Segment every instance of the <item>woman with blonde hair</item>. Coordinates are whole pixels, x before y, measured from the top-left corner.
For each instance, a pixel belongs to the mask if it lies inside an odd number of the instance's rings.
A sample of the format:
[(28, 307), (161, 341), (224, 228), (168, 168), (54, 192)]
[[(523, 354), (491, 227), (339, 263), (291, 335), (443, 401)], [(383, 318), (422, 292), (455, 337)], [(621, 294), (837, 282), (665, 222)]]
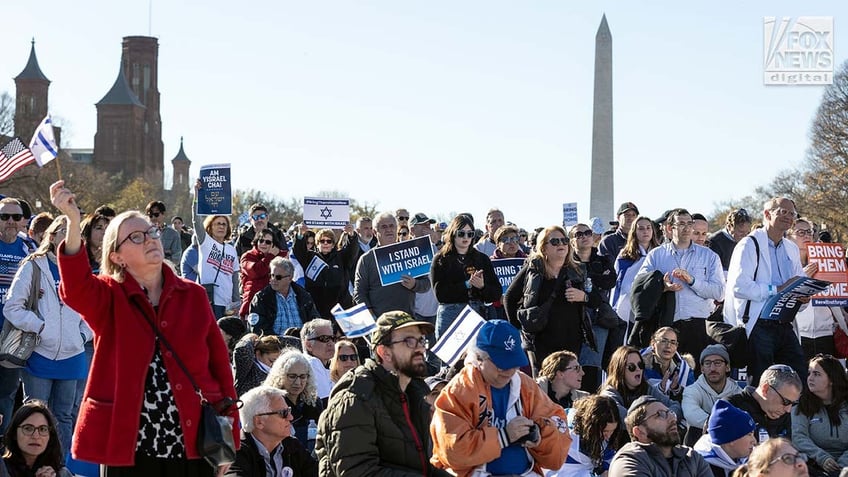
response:
[[(38, 333), (39, 340), (21, 375), (24, 393), (24, 401), (40, 400), (46, 403), (57, 419), (62, 452), (69, 453), (75, 415), (73, 411), (81, 394), (77, 397), (77, 381), (88, 376), (89, 359), (84, 350), (84, 343), (93, 339), (93, 333), (75, 310), (64, 305), (59, 296), (58, 286), (60, 278), (56, 254), (57, 248), (66, 235), (69, 225), (67, 216), (62, 215), (54, 219), (47, 229), (37, 250), (23, 260), (11, 284), (3, 311), (7, 320), (21, 330)], [(26, 303), (33, 288), (40, 292), (35, 311), (30, 310)]]
[(292, 426), (298, 439), (311, 454), (315, 443), (309, 441), (308, 429), (310, 421), (318, 422), (320, 415), (323, 410), (321, 401), (318, 397), (316, 380), (307, 357), (300, 351), (293, 349), (288, 349), (277, 358), (263, 384), (287, 391), (286, 402), (290, 406), (293, 417)]
[(567, 233), (561, 226), (553, 225), (542, 230), (537, 239), (537, 249), (525, 263), (512, 282), (505, 295), (504, 304), (509, 321), (521, 330), (525, 348), (532, 353), (531, 365), (535, 371), (546, 357), (556, 351), (567, 350), (579, 355), (581, 346), (585, 341), (592, 349), (596, 348), (591, 326), (585, 318), (584, 306), (597, 307), (601, 303), (602, 297), (597, 287), (586, 287), (586, 274), (576, 262)]
[(338, 340), (335, 345), (335, 351), (333, 357), (331, 358), (329, 367), (330, 373), (330, 378), (333, 385), (348, 371), (355, 368), (359, 365), (359, 357), (357, 348), (353, 342), (346, 340)]
[(748, 462), (733, 472), (733, 477), (809, 477), (808, 469), (806, 464), (807, 458), (805, 454), (798, 452), (790, 440), (783, 438), (771, 438), (755, 447), (750, 456)]

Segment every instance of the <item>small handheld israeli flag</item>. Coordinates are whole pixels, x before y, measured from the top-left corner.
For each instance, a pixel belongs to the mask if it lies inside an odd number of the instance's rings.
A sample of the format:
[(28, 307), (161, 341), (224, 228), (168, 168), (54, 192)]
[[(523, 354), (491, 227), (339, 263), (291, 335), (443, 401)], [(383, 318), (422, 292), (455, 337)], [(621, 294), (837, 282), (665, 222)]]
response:
[(43, 167), (47, 163), (56, 158), (58, 151), (58, 147), (55, 141), (53, 130), (52, 120), (49, 113), (42, 121), (37, 128), (31, 140), (29, 148), (34, 156), (39, 167)]
[(467, 304), (444, 334), (440, 337), (437, 343), (432, 347), (430, 351), (437, 355), (441, 360), (452, 366), (458, 361), (467, 347), (475, 338), (479, 330), (485, 322), (483, 318), (471, 308)]
[(376, 327), (376, 322), (373, 315), (364, 303), (355, 306), (345, 311), (338, 303), (330, 310), (336, 321), (342, 329), (345, 335), (349, 338), (354, 338), (369, 335)]
[(310, 262), (305, 272), (305, 276), (309, 279), (315, 281), (318, 276), (328, 265), (316, 254)]

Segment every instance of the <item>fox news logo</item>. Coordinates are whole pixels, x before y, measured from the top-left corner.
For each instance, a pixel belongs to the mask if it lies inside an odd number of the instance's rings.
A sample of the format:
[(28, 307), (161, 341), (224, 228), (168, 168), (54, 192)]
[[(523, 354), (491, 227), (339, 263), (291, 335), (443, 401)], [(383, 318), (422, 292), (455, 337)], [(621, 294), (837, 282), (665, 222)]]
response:
[(833, 17), (764, 17), (764, 85), (821, 85), (832, 84), (833, 76)]

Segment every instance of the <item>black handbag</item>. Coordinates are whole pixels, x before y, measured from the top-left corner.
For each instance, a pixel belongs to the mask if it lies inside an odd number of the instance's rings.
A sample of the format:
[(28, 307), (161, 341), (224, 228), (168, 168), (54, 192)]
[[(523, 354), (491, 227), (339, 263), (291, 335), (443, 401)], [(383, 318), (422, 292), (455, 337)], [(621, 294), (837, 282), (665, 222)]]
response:
[(203, 396), (202, 392), (175, 351), (138, 304), (133, 302), (141, 310), (144, 317), (166, 349), (172, 353), (173, 358), (188, 378), (200, 399), (201, 409), (201, 414), (196, 441), (198, 454), (202, 457), (215, 469), (223, 465), (231, 464), (235, 461), (236, 453), (233, 435), (233, 424), (230, 418), (224, 415), (235, 402), (229, 397), (216, 404), (212, 404)]
[(617, 329), (622, 320), (620, 318), (610, 304), (606, 302), (602, 302), (596, 310), (595, 317), (595, 324), (607, 329)]

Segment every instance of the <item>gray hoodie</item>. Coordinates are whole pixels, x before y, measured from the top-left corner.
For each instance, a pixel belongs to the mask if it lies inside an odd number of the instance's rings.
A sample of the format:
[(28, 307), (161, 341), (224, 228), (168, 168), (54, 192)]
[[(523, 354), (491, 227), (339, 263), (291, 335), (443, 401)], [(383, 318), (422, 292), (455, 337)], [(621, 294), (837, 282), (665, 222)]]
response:
[(799, 451), (805, 453), (821, 466), (827, 458), (833, 458), (842, 467), (848, 467), (848, 403), (843, 403), (840, 412), (841, 423), (838, 427), (832, 425), (824, 407), (810, 418), (798, 411), (798, 407), (793, 408), (791, 415), (792, 421), (792, 440)]
[(682, 403), (682, 410), (688, 426), (700, 429), (702, 430), (716, 401), (720, 399), (726, 399), (731, 396), (742, 392), (742, 388), (737, 384), (735, 380), (728, 378), (721, 393), (716, 393), (713, 389), (707, 382), (703, 373), (693, 384), (686, 386), (683, 392)]

